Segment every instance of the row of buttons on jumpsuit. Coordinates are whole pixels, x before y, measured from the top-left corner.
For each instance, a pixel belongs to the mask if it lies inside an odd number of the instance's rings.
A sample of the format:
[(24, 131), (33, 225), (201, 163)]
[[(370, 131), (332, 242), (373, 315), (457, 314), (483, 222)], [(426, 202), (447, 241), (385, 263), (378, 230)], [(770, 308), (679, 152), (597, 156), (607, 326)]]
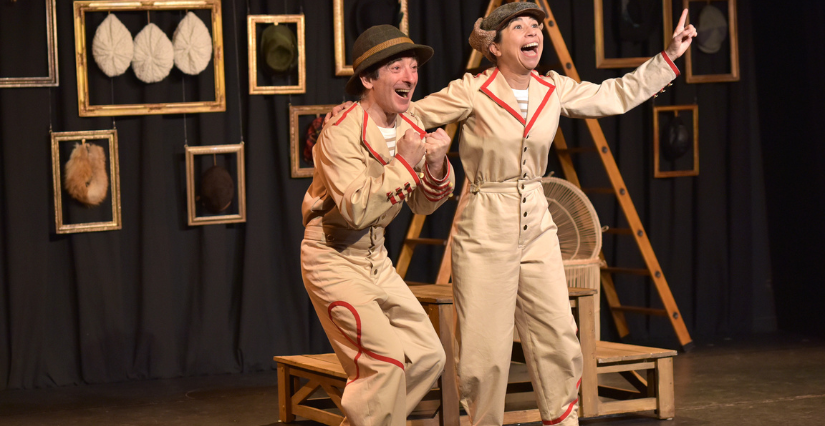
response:
[[(524, 169), (526, 165), (526, 159), (524, 159), (524, 156), (528, 149), (526, 146), (523, 149), (523, 158), (522, 162), (523, 178), (527, 179), (528, 175)], [(526, 196), (524, 196), (522, 201), (523, 205), (527, 200)], [(523, 217), (527, 218), (527, 211), (523, 211)], [(523, 230), (527, 230), (528, 226), (524, 224), (523, 229)], [(522, 191), (525, 187), (525, 184), (521, 184), (521, 187)], [(529, 134), (525, 139), (525, 144), (527, 138), (528, 140), (529, 136)], [(522, 195), (524, 195), (523, 192)]]

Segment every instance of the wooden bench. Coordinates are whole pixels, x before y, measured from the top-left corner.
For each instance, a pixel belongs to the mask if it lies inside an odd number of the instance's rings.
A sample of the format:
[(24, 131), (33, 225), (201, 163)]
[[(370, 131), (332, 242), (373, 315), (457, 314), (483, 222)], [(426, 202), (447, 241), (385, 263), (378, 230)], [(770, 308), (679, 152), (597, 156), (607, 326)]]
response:
[[(344, 410), (341, 405), (341, 397), (348, 377), (334, 353), (314, 355), (275, 356), (274, 360), (278, 363), (278, 380), (279, 418), (282, 423), (289, 423), (295, 421), (297, 416), (332, 426), (337, 426), (342, 422)], [(445, 425), (441, 422), (440, 391), (436, 388), (425, 397), (408, 419), (407, 424), (413, 426), (428, 426)]]
[[(593, 297), (595, 290), (590, 289), (568, 288), (570, 299), (578, 323), (584, 364), (581, 388), (579, 418), (586, 418), (615, 414), (654, 410), (659, 418), (672, 418), (675, 412), (672, 358), (677, 351), (594, 340)], [(328, 425), (339, 425), (343, 419), (341, 397), (347, 378), (335, 354), (278, 356), (273, 359), (278, 363), (279, 405), (281, 422), (290, 423), (298, 416)], [(468, 423), (466, 415), (460, 416), (454, 361), (452, 296), (449, 285), (410, 286), (423, 306), (440, 337), (447, 354), (447, 363), (438, 388), (428, 394), (407, 422), (408, 426), (455, 425)], [(508, 387), (506, 412), (504, 418), (506, 424), (540, 421), (526, 367), (514, 357)], [(600, 382), (599, 377), (609, 378), (617, 373), (634, 389), (624, 389)]]
[[(596, 341), (594, 355), (590, 357), (585, 356), (585, 363), (590, 363), (590, 369), (594, 369), (596, 374), (583, 376), (579, 417), (582, 418), (654, 410), (660, 419), (669, 419), (675, 416), (673, 372), (673, 357), (677, 354), (675, 350), (663, 349), (610, 342)], [(600, 384), (599, 376), (616, 373), (620, 374), (633, 389), (620, 388), (607, 384), (607, 377), (603, 377)]]
[[(278, 363), (279, 403), (280, 420), (285, 423), (294, 422), (295, 415), (329, 425), (339, 425), (343, 418), (340, 400), (347, 377), (334, 354), (277, 356), (273, 359)], [(421, 285), (411, 284), (410, 288), (424, 308), (441, 340), (447, 359), (444, 372), (439, 380), (439, 387), (427, 395), (407, 422), (408, 426), (453, 425), (468, 424), (467, 415), (460, 416), (459, 401), (455, 361), (454, 330), (454, 311), (451, 285)], [(507, 406), (504, 418), (506, 424), (541, 421), (526, 370), (526, 365), (516, 362), (511, 366), (511, 382), (508, 386)], [(593, 301), (596, 291), (592, 289), (568, 288), (571, 306), (575, 308), (583, 352), (592, 353), (594, 344)], [(589, 365), (585, 365), (585, 376), (589, 375)]]

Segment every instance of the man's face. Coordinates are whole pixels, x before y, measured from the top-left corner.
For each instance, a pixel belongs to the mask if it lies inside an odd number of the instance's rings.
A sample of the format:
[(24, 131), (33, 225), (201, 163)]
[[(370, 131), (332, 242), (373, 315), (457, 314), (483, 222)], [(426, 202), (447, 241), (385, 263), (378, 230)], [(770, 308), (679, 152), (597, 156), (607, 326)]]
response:
[(399, 114), (408, 110), (418, 79), (418, 67), (417, 60), (412, 57), (403, 57), (392, 60), (378, 69), (378, 79), (372, 79), (362, 76), (362, 83), (367, 90), (367, 99), (376, 104), (387, 114)]
[(530, 16), (520, 16), (511, 21), (508, 26), (501, 30), (501, 42), (492, 44), (493, 53), (498, 56), (497, 61), (499, 66), (507, 67), (514, 70), (534, 70), (540, 60), (543, 47), (543, 39), (542, 26), (537, 20)]

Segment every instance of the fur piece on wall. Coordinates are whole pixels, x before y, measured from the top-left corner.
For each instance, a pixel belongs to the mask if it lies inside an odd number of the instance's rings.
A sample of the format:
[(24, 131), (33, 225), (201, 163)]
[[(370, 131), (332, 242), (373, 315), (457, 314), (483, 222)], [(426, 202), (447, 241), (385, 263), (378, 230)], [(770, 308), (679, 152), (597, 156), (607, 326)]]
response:
[(65, 166), (65, 176), (64, 187), (73, 198), (90, 207), (99, 205), (107, 196), (109, 183), (106, 171), (106, 157), (103, 148), (97, 145), (89, 143), (83, 144), (78, 143), (73, 150), (69, 160)]

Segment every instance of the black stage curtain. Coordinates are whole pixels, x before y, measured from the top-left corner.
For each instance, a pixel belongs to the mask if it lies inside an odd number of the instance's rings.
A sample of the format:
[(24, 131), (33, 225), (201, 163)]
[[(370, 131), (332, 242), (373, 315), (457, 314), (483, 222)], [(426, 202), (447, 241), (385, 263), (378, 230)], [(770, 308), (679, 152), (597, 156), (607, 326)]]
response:
[[(60, 88), (0, 89), (0, 375), (0, 390), (265, 370), (275, 368), (271, 356), (330, 351), (303, 287), (299, 269), (300, 203), (310, 180), (290, 178), (288, 106), (339, 103), (347, 77), (335, 77), (331, 3), (327, 0), (222, 2), (227, 98), (226, 113), (90, 118), (78, 118), (72, 1), (57, 2)], [(687, 85), (681, 76), (667, 93), (623, 116), (600, 121), (693, 338), (772, 330), (774, 326), (754, 60), (753, 27), (749, 2), (739, 2), (740, 82)], [(123, 230), (61, 235), (55, 234), (49, 131), (108, 130), (115, 124), (118, 129)], [(245, 141), (247, 222), (233, 225), (187, 226), (183, 123), (189, 145), (218, 145)], [(302, 13), (306, 14), (307, 88), (305, 95), (248, 96), (246, 15)], [(470, 50), (467, 40), (473, 24), (488, 6), (485, 0), (450, 1), (424, 0), (408, 2), (411, 38), (434, 47), (437, 55), (422, 68), (417, 97), (440, 89), (463, 72)], [(655, 105), (700, 104), (700, 174), (696, 177), (654, 179), (652, 165), (652, 109)], [(592, 1), (554, 0), (550, 4), (582, 79), (595, 82), (631, 71), (595, 69)], [(13, 6), (32, 2), (6, 2), (2, 7), (4, 41), (10, 33), (26, 48), (2, 60), (1, 73), (24, 72), (44, 44), (42, 29), (9, 18)], [(113, 95), (137, 94), (143, 102), (164, 102), (171, 93), (181, 93), (182, 75), (176, 68), (164, 82), (144, 86), (133, 78)], [(665, 319), (629, 318), (633, 337), (642, 340), (662, 340), (675, 347), (673, 333)], [(441, 253), (425, 251), (415, 256), (409, 279), (433, 280)], [(626, 303), (659, 304), (647, 283), (620, 282), (619, 293)], [(641, 262), (633, 243), (606, 241), (608, 261)], [(388, 246), (395, 259), (411, 216), (407, 209), (388, 231)], [(571, 146), (590, 144), (582, 123), (564, 118), (562, 128)], [(621, 226), (621, 215), (609, 199), (593, 198), (604, 225)], [(662, 48), (660, 27), (646, 43), (629, 47), (634, 56), (657, 54)], [(426, 234), (445, 234), (452, 215), (445, 209), (427, 223)], [(600, 182), (601, 168), (581, 161), (582, 180)], [(616, 339), (606, 308), (602, 311), (604, 339)], [(550, 41), (545, 43), (545, 67), (555, 67)], [(98, 89), (106, 91), (105, 79), (92, 62)], [(203, 86), (187, 82), (190, 97)]]

